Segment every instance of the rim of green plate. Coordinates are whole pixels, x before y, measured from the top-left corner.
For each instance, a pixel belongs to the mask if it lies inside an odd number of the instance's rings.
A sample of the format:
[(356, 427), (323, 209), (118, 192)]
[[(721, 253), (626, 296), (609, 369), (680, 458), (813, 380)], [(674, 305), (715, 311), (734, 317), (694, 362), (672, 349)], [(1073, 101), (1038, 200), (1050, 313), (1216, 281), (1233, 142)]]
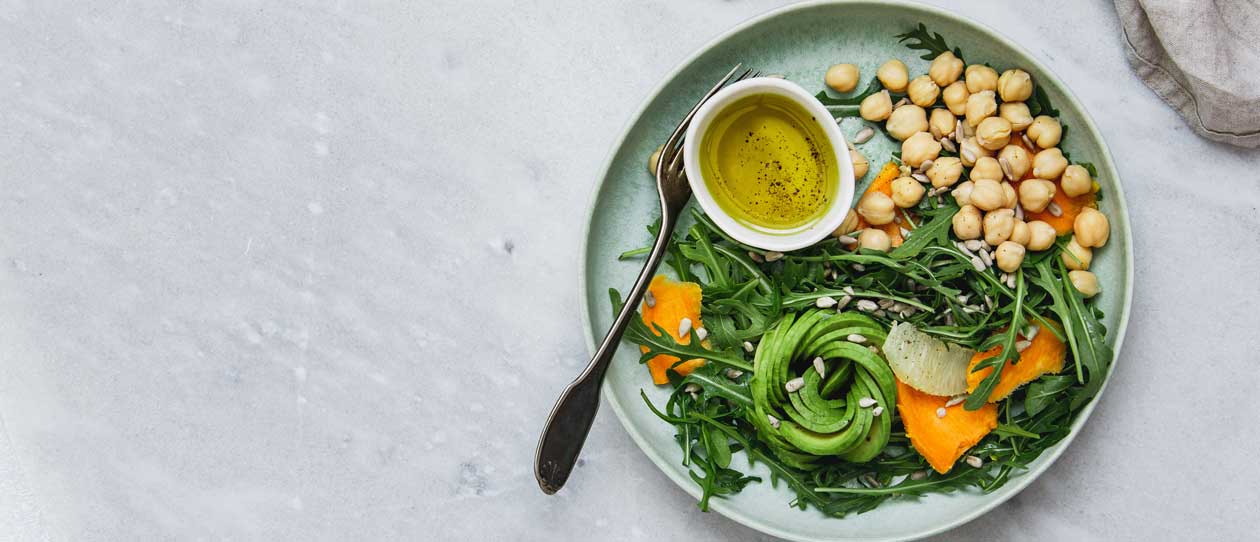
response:
[[(1109, 189), (1117, 197), (1123, 239), (1125, 272), (1122, 311), (1115, 334), (1114, 357), (1102, 387), (1073, 423), (1069, 434), (1049, 450), (1044, 463), (1009, 482), (1013, 489), (948, 522), (900, 537), (862, 538), (863, 542), (916, 540), (944, 532), (964, 524), (995, 508), (1020, 492), (1053, 465), (1074, 439), (1099, 402), (1111, 379), (1117, 364), (1127, 330), (1131, 307), (1133, 275), (1132, 241), (1127, 205), (1119, 175), (1115, 169), (1110, 150), (1086, 108), (1057, 75), (1018, 43), (985, 24), (934, 6), (906, 0), (813, 0), (780, 7), (749, 18), (710, 40), (674, 67), (643, 100), (633, 115), (624, 123), (620, 134), (603, 163), (600, 180), (594, 186), (588, 199), (581, 249), (583, 260), (578, 279), (581, 318), (589, 354), (594, 351), (595, 341), (587, 301), (587, 256), (591, 229), (598, 200), (618, 150), (625, 145), (631, 129), (665, 87), (700, 56), (729, 38), (765, 21), (793, 11), (828, 5), (861, 5), (916, 10), (976, 28), (987, 38), (1002, 42), (1026, 57), (1038, 72), (1047, 75), (1082, 116), (1090, 135), (1101, 149), (1105, 173), (1116, 182)], [(610, 398), (611, 386), (605, 381), (601, 388), (601, 393), (632, 440), (659, 469), (686, 493), (698, 499), (701, 493), (691, 480), (666, 467), (670, 460), (655, 453), (648, 440), (627, 418), (622, 405)], [(776, 537), (803, 542), (838, 542), (846, 539), (805, 537), (765, 523), (753, 516), (731, 509), (718, 499), (710, 503), (711, 509), (738, 523)]]

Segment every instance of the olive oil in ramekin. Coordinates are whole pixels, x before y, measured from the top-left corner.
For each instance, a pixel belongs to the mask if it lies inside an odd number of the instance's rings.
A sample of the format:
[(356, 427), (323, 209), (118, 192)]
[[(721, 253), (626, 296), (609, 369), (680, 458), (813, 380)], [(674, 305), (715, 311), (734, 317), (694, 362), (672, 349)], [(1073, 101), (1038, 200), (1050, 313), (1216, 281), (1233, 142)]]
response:
[(767, 231), (792, 231), (808, 225), (825, 214), (832, 203), (839, 177), (835, 154), (817, 119), (801, 105), (785, 97), (771, 94), (758, 94), (736, 101), (719, 112), (701, 140), (700, 165), (704, 180), (717, 204), (734, 219), (748, 226)]

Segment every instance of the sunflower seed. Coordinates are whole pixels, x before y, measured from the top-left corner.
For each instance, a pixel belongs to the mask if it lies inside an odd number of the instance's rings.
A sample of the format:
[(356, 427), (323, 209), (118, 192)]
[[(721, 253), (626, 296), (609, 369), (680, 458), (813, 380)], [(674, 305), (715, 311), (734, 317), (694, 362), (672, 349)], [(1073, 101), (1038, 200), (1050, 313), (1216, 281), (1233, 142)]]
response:
[(910, 474), (910, 479), (914, 481), (924, 480), (928, 476), (928, 472), (925, 470), (918, 470), (920, 471), (915, 471)]
[(970, 314), (978, 312), (982, 309), (975, 305), (968, 305), (964, 307), (963, 306), (962, 311), (967, 314)]
[(911, 234), (911, 232), (902, 226), (899, 230), (899, 231), (903, 239), (909, 238)]
[(868, 397), (863, 397), (859, 399), (858, 404), (861, 408), (868, 408), (876, 405), (878, 403), (875, 399)]
[(965, 394), (952, 397), (949, 401), (946, 402), (945, 406), (948, 408), (964, 402), (968, 398)]
[(825, 378), (826, 373), (826, 369), (825, 364), (823, 358), (819, 357), (815, 357), (813, 361), (813, 367), (818, 374), (820, 378)]
[(877, 480), (873, 474), (867, 474), (862, 476), (862, 480), (868, 487), (877, 488), (882, 487), (882, 484)]
[(852, 301), (852, 297), (848, 295), (845, 295), (838, 300), (836, 307), (837, 311), (842, 310), (846, 306)]
[(956, 143), (960, 145), (962, 144), (964, 137), (964, 123), (959, 119), (956, 123), (955, 129), (953, 133), (954, 138)]
[(984, 295), (984, 300), (987, 307), (991, 310), (994, 308), (994, 302), (990, 295), (986, 295), (988, 294)]
[(773, 262), (783, 258), (784, 254), (782, 252), (772, 251), (768, 251), (764, 253), (764, 258), (766, 262)]
[(780, 421), (772, 415), (767, 414), (767, 418), (771, 426), (777, 429), (780, 425)]
[(957, 148), (952, 140), (947, 137), (942, 137), (939, 142), (944, 150), (951, 152), (957, 152)]
[(862, 335), (858, 334), (850, 334), (845, 338), (850, 342), (859, 344), (863, 344), (867, 342), (867, 338)]
[(961, 156), (965, 161), (976, 162), (976, 157), (974, 153), (968, 148), (965, 147), (961, 149)]
[(1008, 287), (1014, 289), (1017, 287), (1015, 275), (1011, 275), (1007, 277), (1006, 283)]
[(904, 97), (903, 97), (895, 103), (893, 108), (894, 110), (898, 107), (905, 105), (909, 102), (908, 98)]
[(914, 173), (910, 176), (917, 181), (924, 184), (930, 183), (930, 179), (925, 175), (921, 173)]
[(749, 353), (750, 353), (754, 352), (755, 348), (755, 346), (749, 341), (744, 341), (742, 346), (745, 351)]
[(850, 296), (855, 295), (855, 292), (852, 286), (845, 286), (843, 289), (844, 292)]
[(877, 317), (881, 318), (886, 316), (886, 312), (882, 309), (878, 309), (874, 311), (873, 310), (872, 314)]
[(651, 290), (647, 290), (644, 295), (644, 301), (647, 307), (654, 308), (656, 304), (656, 299)]
[[(918, 169), (919, 172), (925, 171), (930, 168), (935, 161), (931, 159), (927, 159), (922, 162)], [(920, 182), (926, 182), (925, 180)]]
[(685, 337), (692, 328), (692, 322), (689, 318), (685, 317), (680, 320), (678, 328), (678, 337)]
[(765, 262), (761, 254), (757, 253), (753, 251), (748, 251), (748, 255), (754, 262), (759, 263)]
[(1015, 346), (1017, 352), (1022, 352), (1031, 346), (1031, 341), (1026, 340), (1016, 341)]
[(1015, 218), (1022, 221), (1025, 217), (1024, 211), (1021, 205), (1017, 204), (1015, 208), (1015, 213), (1014, 211)]
[(700, 386), (694, 383), (689, 383), (684, 387), (684, 391), (688, 393), (695, 393), (701, 390)]
[(876, 347), (872, 345), (867, 347), (870, 352), (877, 354), (879, 354), (879, 349)]
[(861, 264), (857, 263), (855, 263), (851, 265), (851, 267), (854, 271), (863, 272), (865, 271), (865, 266)]
[(703, 327), (699, 327), (695, 329), (695, 334), (698, 339), (702, 341), (706, 339), (708, 335), (707, 329)]
[(1008, 273), (1004, 272), (999, 275), (999, 281), (1005, 283), (1009, 275)]
[(1031, 341), (1036, 337), (1039, 332), (1039, 327), (1034, 324), (1026, 327), (1023, 334), (1025, 338)]
[(725, 376), (730, 379), (736, 379), (742, 376), (743, 372), (744, 371), (732, 368), (727, 368), (724, 372)]
[(1047, 207), (1047, 211), (1054, 217), (1061, 217), (1063, 213), (1062, 208), (1058, 204), (1054, 202), (1050, 202)]
[(893, 305), (894, 301), (889, 299), (882, 299), (877, 302), (878, 306), (882, 309), (887, 309)]
[(953, 314), (950, 314), (946, 313), (944, 319), (947, 326), (953, 326), (955, 325), (955, 321), (953, 317)]
[(874, 134), (874, 130), (870, 127), (866, 127), (861, 130), (855, 135), (854, 140), (854, 144), (862, 144), (870, 140)]
[(876, 406), (872, 411), (872, 415), (877, 417), (881, 415), (884, 411), (884, 407), (880, 406)]
[(902, 219), (900, 215), (895, 215), (894, 218), (894, 223), (899, 224), (903, 223), (902, 222)]
[(982, 272), (986, 270), (986, 266), (983, 260), (978, 257), (973, 255), (970, 260), (974, 269), (979, 272)]
[(955, 243), (955, 246), (962, 252), (966, 255), (974, 258), (975, 254), (968, 248), (965, 242), (960, 241)]
[(1000, 167), (1004, 175), (1010, 180), (1015, 180), (1011, 166), (1008, 159), (1004, 157), (1000, 157), (999, 160)]
[(1036, 149), (1036, 147), (1025, 132), (1021, 137), (1025, 147), (1031, 151)]
[(863, 299), (857, 302), (856, 306), (859, 311), (867, 312), (871, 312), (879, 308), (873, 301)]
[(938, 407), (935, 412), (937, 417), (939, 418), (943, 418), (945, 417), (947, 412), (945, 407)]
[(957, 301), (961, 304), (966, 304), (969, 299), (971, 294), (963, 294), (956, 297)]
[(847, 235), (842, 235), (837, 238), (840, 243), (845, 244), (853, 244), (857, 242), (857, 238)]
[(821, 308), (830, 308), (835, 306), (837, 302), (834, 298), (827, 296), (823, 296), (815, 300), (816, 307)]
[(899, 176), (908, 176), (912, 174), (912, 170), (909, 166), (903, 164), (903, 165), (899, 166)]
[(973, 240), (964, 241), (965, 247), (971, 251), (981, 251), (984, 247), (983, 242), (978, 240)]
[(803, 387), (805, 382), (803, 377), (798, 377), (790, 380), (785, 383), (785, 390), (789, 393), (793, 393), (797, 391)]
[(992, 266), (993, 262), (992, 256), (990, 255), (988, 251), (981, 251), (977, 254), (982, 261), (985, 266), (988, 267)]
[(980, 457), (972, 455), (966, 456), (966, 463), (970, 466), (977, 469), (983, 467), (984, 461)]

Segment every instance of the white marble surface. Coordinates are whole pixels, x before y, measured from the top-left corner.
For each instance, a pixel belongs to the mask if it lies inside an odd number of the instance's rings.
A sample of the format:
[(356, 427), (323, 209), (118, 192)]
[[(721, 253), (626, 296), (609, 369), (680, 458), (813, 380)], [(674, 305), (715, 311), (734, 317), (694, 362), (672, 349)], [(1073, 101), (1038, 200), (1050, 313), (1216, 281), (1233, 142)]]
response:
[[(0, 540), (762, 540), (766, 537), (712, 514), (703, 514), (639, 452), (607, 409), (596, 422), (581, 468), (561, 495), (545, 498), (535, 486), (529, 464), (540, 424), (556, 394), (585, 361), (576, 282), (584, 208), (610, 144), (648, 91), (678, 62), (729, 26), (776, 6), (775, 1), (461, 2), (92, 2), (4, 0), (0, 13)], [(1260, 381), (1255, 376), (1260, 289), (1259, 155), (1201, 141), (1132, 76), (1122, 57), (1118, 24), (1108, 2), (945, 3), (1021, 41), (1075, 90), (1097, 121), (1125, 178), (1136, 244), (1136, 287), (1133, 318), (1117, 374), (1089, 425), (1057, 464), (1018, 498), (942, 539), (1247, 539), (1259, 532)]]

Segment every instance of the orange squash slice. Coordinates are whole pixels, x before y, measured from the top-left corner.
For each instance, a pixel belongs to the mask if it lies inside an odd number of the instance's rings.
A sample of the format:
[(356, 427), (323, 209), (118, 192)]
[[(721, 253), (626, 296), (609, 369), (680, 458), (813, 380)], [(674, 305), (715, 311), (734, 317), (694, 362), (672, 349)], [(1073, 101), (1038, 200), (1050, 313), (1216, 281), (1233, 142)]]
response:
[[(989, 397), (990, 403), (1003, 400), (1020, 387), (1046, 374), (1058, 373), (1063, 370), (1067, 345), (1041, 323), (1036, 323), (1038, 330), (1029, 347), (1020, 353), (1019, 361), (1013, 364), (1008, 361), (1003, 368), (997, 384)], [(975, 354), (970, 362), (968, 376), (968, 392), (973, 391), (985, 377), (992, 372), (994, 368), (987, 368), (974, 372), (970, 370), (983, 360), (1001, 353), (1003, 347), (999, 345), (987, 351)]]
[[(997, 406), (990, 403), (975, 411), (966, 411), (962, 403), (945, 407), (950, 398), (923, 393), (897, 380), (897, 407), (907, 435), (912, 445), (939, 474), (947, 473), (963, 454), (997, 426)], [(944, 408), (946, 413), (944, 417), (937, 416), (939, 408)]]
[[(693, 330), (703, 325), (700, 318), (702, 294), (699, 284), (688, 282), (676, 282), (663, 275), (656, 275), (650, 283), (648, 289), (655, 301), (653, 307), (644, 302), (641, 306), (641, 315), (644, 322), (656, 333), (653, 324), (661, 326), (680, 344), (689, 344), (691, 335), (684, 337), (678, 335), (678, 329), (682, 319), (687, 318), (691, 320)], [(704, 359), (693, 359), (678, 364), (679, 358), (665, 355), (658, 355), (647, 362), (654, 383), (659, 385), (668, 383), (667, 370), (672, 367), (675, 372), (685, 376), (704, 364)], [(641, 352), (647, 352), (647, 348), (641, 346)]]

